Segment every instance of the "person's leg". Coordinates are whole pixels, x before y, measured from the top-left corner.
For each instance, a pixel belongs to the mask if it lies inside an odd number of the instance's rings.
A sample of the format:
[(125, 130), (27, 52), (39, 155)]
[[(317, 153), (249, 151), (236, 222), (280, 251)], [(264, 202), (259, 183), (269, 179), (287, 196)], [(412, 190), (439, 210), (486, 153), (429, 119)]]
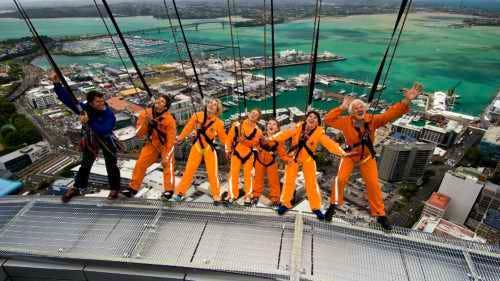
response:
[(321, 195), (318, 183), (316, 177), (316, 164), (313, 160), (311, 161), (307, 161), (303, 163), (303, 171), (304, 175), (305, 185), (306, 192), (310, 207), (313, 212), (321, 209)]
[(368, 201), (370, 206), (371, 215), (376, 217), (385, 216), (385, 210), (380, 185), (378, 181), (378, 171), (376, 161), (373, 159), (371, 159), (360, 165), (360, 171), (363, 179), (365, 183), (368, 197)]
[(275, 163), (274, 164), (268, 167), (267, 168), (267, 172), (269, 191), (269, 197), (273, 203), (273, 204), (277, 204), (279, 201), (281, 190), (280, 185), (279, 174), (278, 165), (279, 164)]
[(198, 168), (202, 158), (202, 154), (201, 153), (196, 146), (198, 144), (195, 144), (191, 147), (184, 172), (180, 182), (178, 186), (176, 187), (175, 192), (176, 195), (183, 196), (187, 191), (191, 185), (194, 175)]
[(291, 202), (295, 189), (296, 179), (298, 171), (299, 164), (295, 162), (290, 164), (286, 165), (284, 178), (285, 178), (280, 200), (281, 204), (287, 208), (291, 208), (292, 207)]
[(254, 170), (255, 168), (255, 176), (254, 180), (253, 197), (255, 198), (259, 198), (262, 194), (264, 187), (264, 180), (266, 168), (258, 161), (257, 162), (256, 160)]
[(254, 157), (253, 155), (243, 164), (244, 185), (245, 199), (246, 203), (249, 203), (253, 197), (253, 193), (254, 183), (253, 184), (254, 178), (253, 180), (254, 172)]
[(213, 198), (214, 202), (219, 202), (221, 199), (220, 189), (220, 185), (218, 177), (218, 166), (217, 151), (208, 148), (204, 154), (204, 158), (205, 166), (207, 171), (208, 181), (210, 185), (212, 198)]
[(150, 143), (146, 143), (141, 150), (140, 154), (136, 162), (129, 185), (130, 188), (137, 192), (140, 188), (142, 184), (147, 168), (157, 161), (160, 154), (154, 146)]
[(86, 148), (85, 147), (81, 153), (81, 162), (80, 167), (74, 179), (74, 186), (67, 190), (61, 199), (65, 203), (70, 201), (72, 197), (82, 194), (88, 186), (88, 180), (92, 166), (95, 160), (94, 152)]
[(110, 190), (115, 191), (119, 191), (121, 187), (120, 184), (120, 171), (118, 167), (117, 166), (117, 159), (116, 150), (114, 146), (109, 145), (106, 147), (103, 146), (106, 144), (101, 144), (101, 147), (103, 154), (105, 162), (107, 174), (108, 174), (108, 181), (110, 188)]
[(240, 170), (242, 165), (241, 161), (237, 156), (233, 155), (231, 158), (229, 177), (228, 182), (229, 186), (228, 187), (229, 199), (234, 200), (238, 199), (239, 195), (239, 180)]
[(343, 205), (344, 201), (344, 189), (349, 179), (351, 174), (354, 167), (354, 162), (350, 157), (346, 157), (341, 159), (337, 175), (335, 178), (331, 188), (330, 199), (330, 204), (333, 204), (339, 206)]
[(170, 199), (170, 198), (174, 192), (175, 184), (175, 174), (174, 172), (175, 162), (173, 150), (174, 148), (173, 146), (171, 151), (164, 151), (162, 154), (163, 181), (164, 182), (163, 186), (166, 199)]

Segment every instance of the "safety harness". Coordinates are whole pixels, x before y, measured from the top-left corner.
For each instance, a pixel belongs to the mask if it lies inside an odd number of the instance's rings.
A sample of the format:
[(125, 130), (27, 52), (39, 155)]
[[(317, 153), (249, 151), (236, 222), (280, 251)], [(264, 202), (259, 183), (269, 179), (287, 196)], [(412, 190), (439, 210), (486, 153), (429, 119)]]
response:
[(360, 126), (354, 126), (357, 132), (360, 142), (354, 144), (346, 147), (344, 151), (348, 152), (352, 151), (355, 148), (361, 146), (361, 153), (360, 158), (363, 159), (365, 146), (367, 147), (369, 151), (372, 158), (375, 158), (376, 153), (374, 147), (373, 143), (370, 136), (369, 123), (367, 122), (363, 122), (364, 132), (362, 132)]
[(302, 126), (301, 135), (298, 144), (293, 146), (289, 149), (289, 153), (295, 151), (294, 160), (298, 160), (297, 159), (301, 150), (304, 149), (309, 155), (312, 159), (316, 160), (316, 157), (312, 150), (307, 146), (307, 143), (309, 139), (314, 133), (318, 128), (318, 127), (312, 130), (307, 134), (305, 132), (305, 124), (304, 122)]
[(273, 145), (266, 144), (261, 142), (260, 147), (264, 150), (268, 152), (272, 155), (272, 159), (270, 162), (266, 163), (259, 158), (258, 153), (256, 153), (256, 155), (255, 160), (257, 161), (265, 167), (268, 167), (274, 164), (276, 160), (276, 151), (279, 144), (276, 142), (275, 141)]
[(232, 147), (233, 153), (242, 163), (243, 164), (247, 162), (250, 158), (254, 152), (252, 149), (248, 154), (244, 156), (240, 155), (238, 151), (236, 149), (237, 143), (238, 145), (239, 134), (241, 133), (242, 136), (247, 140), (251, 140), (255, 137), (257, 132), (257, 128), (254, 128), (250, 135), (245, 135), (244, 131), (240, 132), (242, 130), (240, 126), (235, 126), (235, 132), (234, 137), (232, 143)]
[(209, 137), (206, 133), (206, 132), (215, 122), (214, 120), (210, 121), (207, 124), (207, 109), (205, 106), (204, 110), (204, 114), (202, 124), (196, 130), (196, 136), (193, 141), (193, 145), (197, 142), (199, 142), (201, 148), (203, 149), (205, 148), (203, 142), (202, 143), (202, 138), (204, 138), (206, 143), (211, 147), (212, 151), (215, 150), (214, 141), (214, 140)]
[(166, 142), (167, 137), (165, 133), (161, 131), (158, 127), (158, 124), (162, 122), (164, 118), (163, 114), (167, 112), (169, 110), (167, 109), (166, 109), (157, 115), (156, 111), (152, 107), (153, 120), (156, 121), (155, 125), (153, 126), (149, 123), (148, 126), (147, 139), (152, 142), (152, 135), (155, 130), (157, 134), (161, 144), (164, 145)]

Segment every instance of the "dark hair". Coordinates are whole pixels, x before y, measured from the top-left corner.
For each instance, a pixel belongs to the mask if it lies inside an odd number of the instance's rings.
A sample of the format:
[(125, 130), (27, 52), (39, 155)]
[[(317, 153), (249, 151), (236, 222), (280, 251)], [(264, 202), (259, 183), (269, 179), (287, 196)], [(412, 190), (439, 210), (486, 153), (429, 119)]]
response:
[(102, 98), (104, 97), (103, 93), (93, 90), (91, 91), (89, 91), (86, 96), (87, 101), (89, 104), (93, 102), (95, 99), (96, 98)]
[(306, 115), (306, 119), (312, 114), (313, 114), (317, 117), (318, 123), (321, 123), (321, 118), (319, 112), (315, 111), (309, 111)]
[(267, 128), (267, 124), (270, 122), (275, 122), (277, 125), (278, 129), (280, 129), (280, 125), (278, 121), (275, 119), (269, 119), (267, 122), (266, 126)]
[(158, 97), (164, 99), (165, 103), (165, 111), (168, 111), (171, 105), (171, 100), (170, 96), (163, 94), (165, 95), (161, 95)]

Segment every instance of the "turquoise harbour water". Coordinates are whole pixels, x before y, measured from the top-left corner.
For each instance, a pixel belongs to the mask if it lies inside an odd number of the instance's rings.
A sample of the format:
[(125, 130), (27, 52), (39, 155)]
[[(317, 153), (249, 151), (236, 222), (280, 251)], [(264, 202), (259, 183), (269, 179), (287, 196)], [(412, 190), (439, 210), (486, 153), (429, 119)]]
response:
[[(384, 100), (393, 101), (401, 98), (400, 88), (411, 86), (413, 81), (418, 81), (424, 84), (426, 91), (446, 90), (462, 80), (457, 92), (461, 96), (460, 103), (455, 106), (455, 111), (474, 115), (478, 115), (489, 102), (500, 85), (500, 27), (449, 28), (449, 24), (460, 23), (463, 16), (429, 13), (410, 14), (388, 81), (388, 87), (381, 96)], [(346, 61), (318, 65), (318, 74), (331, 74), (363, 80), (372, 81), (392, 30), (395, 15), (354, 16), (339, 18), (322, 18), (319, 51), (329, 51), (345, 57)], [(58, 36), (94, 34), (105, 34), (104, 27), (98, 18), (72, 19), (39, 19), (33, 20), (41, 35)], [(311, 19), (276, 25), (276, 47), (278, 51), (292, 48), (306, 52), (310, 51), (313, 25)], [(242, 56), (263, 56), (263, 27), (236, 28), (238, 35)], [(207, 24), (200, 27), (199, 31), (189, 30), (187, 35), (189, 42), (197, 42), (230, 45), (229, 27), (222, 29), (221, 24)], [(118, 18), (118, 23), (123, 31), (155, 27), (167, 27), (169, 22), (149, 17), (135, 17), (131, 18)], [(28, 36), (28, 31), (22, 21), (14, 19), (0, 19), (0, 40)], [(76, 57), (56, 56), (56, 61), (60, 64), (103, 62), (120, 66), (119, 60), (102, 57)], [(306, 99), (304, 88), (294, 92), (284, 93), (278, 97), (278, 106), (296, 105), (303, 108)], [(173, 50), (168, 53), (136, 58), (141, 66), (171, 62), (178, 58)], [(277, 69), (277, 75), (285, 78), (308, 72), (308, 66), (296, 66)], [(162, 32), (152, 32), (141, 35), (146, 38), (161, 39), (171, 41), (172, 37), (169, 29)], [(360, 93), (365, 90), (344, 86), (333, 86), (330, 90), (343, 89)], [(271, 106), (270, 101), (250, 102), (250, 107), (257, 106), (267, 108)], [(333, 106), (335, 102), (327, 103), (320, 102), (314, 106), (325, 108)], [(33, 62), (42, 66), (48, 65), (43, 57)], [(270, 42), (270, 28), (268, 28), (268, 43), (267, 54), (271, 55)], [(195, 56), (201, 56), (200, 50), (194, 50)], [(221, 51), (217, 54), (230, 56), (230, 52), (225, 53)]]

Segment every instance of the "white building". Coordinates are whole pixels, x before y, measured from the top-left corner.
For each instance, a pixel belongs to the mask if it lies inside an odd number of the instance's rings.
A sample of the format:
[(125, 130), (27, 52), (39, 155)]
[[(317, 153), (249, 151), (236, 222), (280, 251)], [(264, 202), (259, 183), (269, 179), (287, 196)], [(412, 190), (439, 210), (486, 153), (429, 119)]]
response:
[(448, 171), (445, 175), (441, 184), (438, 192), (449, 197), (450, 201), (447, 209), (444, 218), (457, 224), (463, 225), (467, 219), (472, 208), (477, 198), (484, 186), (484, 183), (478, 180), (476, 176), (464, 173)]
[(0, 157), (0, 169), (7, 170), (11, 172), (16, 172), (21, 170), (35, 162), (47, 156), (50, 152), (50, 147), (48, 142), (43, 141), (32, 145), (30, 145)]
[(26, 98), (31, 106), (35, 109), (44, 109), (52, 106), (57, 104), (58, 100), (56, 95), (53, 91), (52, 86), (43, 86), (41, 87), (33, 88), (26, 93)]

